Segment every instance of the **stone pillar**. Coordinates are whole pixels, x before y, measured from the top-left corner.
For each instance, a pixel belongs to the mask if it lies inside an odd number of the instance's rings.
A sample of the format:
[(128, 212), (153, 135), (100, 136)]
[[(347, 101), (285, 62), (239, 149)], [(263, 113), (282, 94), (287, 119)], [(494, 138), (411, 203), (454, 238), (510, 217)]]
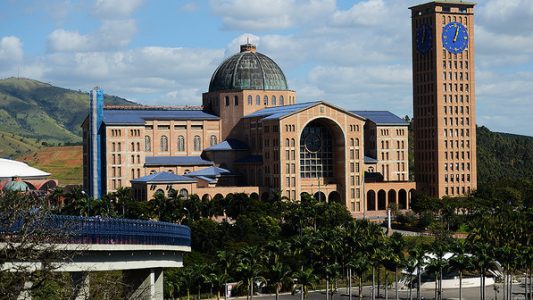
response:
[(125, 287), (124, 295), (126, 299), (145, 299), (154, 300), (163, 299), (164, 295), (163, 286), (163, 268), (153, 268), (151, 269), (147, 269), (129, 270), (123, 271), (123, 276)]
[(90, 299), (90, 293), (89, 276), (88, 272), (71, 272), (72, 286), (73, 291), (72, 292), (72, 298), (70, 299), (77, 300), (83, 300)]

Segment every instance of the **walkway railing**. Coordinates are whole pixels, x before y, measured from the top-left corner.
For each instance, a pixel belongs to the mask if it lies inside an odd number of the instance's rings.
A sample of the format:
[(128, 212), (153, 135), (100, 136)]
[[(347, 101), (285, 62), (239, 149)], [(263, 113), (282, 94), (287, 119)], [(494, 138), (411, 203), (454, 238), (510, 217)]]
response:
[[(90, 217), (52, 215), (34, 225), (40, 227), (46, 231), (46, 228), (52, 229), (51, 232), (60, 233), (66, 235), (62, 240), (69, 243), (88, 244), (117, 244), (150, 245), (187, 246), (191, 246), (191, 232), (189, 227), (182, 225), (164, 222), (141, 220), (110, 218)], [(0, 232), (0, 234), (9, 234), (16, 235), (19, 230), (23, 227), (21, 222), (16, 222), (10, 226), (0, 226)], [(4, 230), (1, 229), (6, 227), (10, 229)]]

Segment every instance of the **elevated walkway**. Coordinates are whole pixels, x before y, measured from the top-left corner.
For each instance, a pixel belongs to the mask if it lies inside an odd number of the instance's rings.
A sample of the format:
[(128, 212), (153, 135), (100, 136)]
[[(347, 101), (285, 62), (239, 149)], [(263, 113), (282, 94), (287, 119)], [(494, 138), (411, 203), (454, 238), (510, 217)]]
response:
[[(144, 299), (163, 299), (163, 268), (182, 267), (183, 263), (182, 253), (191, 251), (190, 229), (186, 226), (171, 223), (139, 220), (86, 217), (62, 216), (53, 215), (37, 225), (50, 228), (52, 232), (61, 232), (66, 234), (59, 238), (56, 243), (36, 243), (32, 246), (35, 250), (44, 249), (51, 249), (68, 253), (62, 258), (52, 259), (50, 269), (56, 272), (71, 272), (74, 284), (79, 288), (75, 291), (76, 299), (90, 299), (88, 272), (123, 270), (123, 279), (127, 287), (124, 291), (125, 298)], [(10, 226), (0, 227), (0, 233), (3, 237), (0, 243), (0, 250), (7, 251), (18, 248), (17, 241), (14, 237), (21, 232), (22, 228), (29, 226), (21, 222), (16, 222)], [(8, 261), (0, 265), (1, 271), (21, 272), (33, 272), (44, 268), (41, 261)], [(22, 296), (27, 300), (30, 295), (31, 283), (27, 282)]]

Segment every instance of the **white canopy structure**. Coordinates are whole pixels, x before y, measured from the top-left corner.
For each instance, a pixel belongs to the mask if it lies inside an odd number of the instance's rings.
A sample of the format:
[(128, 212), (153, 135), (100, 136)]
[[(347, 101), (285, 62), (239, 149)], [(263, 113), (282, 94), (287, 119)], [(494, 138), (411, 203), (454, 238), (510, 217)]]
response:
[(0, 180), (15, 177), (20, 177), (24, 179), (36, 179), (45, 178), (51, 175), (50, 174), (35, 168), (31, 167), (25, 163), (8, 159), (4, 159), (0, 158)]

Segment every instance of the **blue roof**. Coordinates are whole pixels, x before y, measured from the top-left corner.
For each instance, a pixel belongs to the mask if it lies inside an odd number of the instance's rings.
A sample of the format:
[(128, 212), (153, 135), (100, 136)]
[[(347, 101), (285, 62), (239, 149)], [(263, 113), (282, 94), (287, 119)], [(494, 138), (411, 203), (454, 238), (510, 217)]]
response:
[(204, 151), (223, 151), (242, 150), (248, 150), (248, 145), (247, 145), (239, 140), (230, 138), (220, 143), (204, 149)]
[(369, 164), (374, 164), (378, 163), (378, 160), (374, 158), (368, 156), (364, 156), (364, 163)]
[(233, 175), (232, 172), (226, 169), (218, 167), (212, 166), (207, 168), (191, 172), (186, 174), (188, 176), (200, 176), (211, 177), (215, 177), (223, 175)]
[(156, 108), (152, 109), (104, 109), (104, 115), (103, 122), (107, 125), (119, 124), (124, 125), (144, 125), (146, 120), (151, 120), (155, 119), (160, 120), (219, 120), (218, 116), (209, 113), (200, 109), (189, 109), (185, 108), (181, 109), (159, 109)]
[(259, 164), (263, 162), (263, 160), (261, 155), (250, 155), (235, 161), (235, 163), (240, 164)]
[(279, 119), (285, 116), (313, 106), (317, 104), (322, 103), (322, 101), (316, 101), (314, 102), (310, 102), (291, 105), (286, 105), (267, 108), (262, 109), (258, 111), (252, 113), (243, 117), (244, 118), (262, 117), (266, 119)]
[(209, 161), (203, 159), (199, 156), (153, 156), (145, 158), (145, 166), (157, 166), (161, 165), (170, 166), (185, 166), (206, 165), (212, 165), (213, 163)]
[(409, 124), (405, 120), (388, 111), (350, 111), (353, 113), (363, 117), (370, 120), (378, 125), (388, 125), (390, 126), (395, 125), (406, 126)]
[(160, 172), (156, 173), (141, 177), (131, 180), (132, 183), (141, 183), (162, 182), (184, 182), (189, 183), (196, 182), (196, 180), (192, 178), (171, 173), (167, 172)]

